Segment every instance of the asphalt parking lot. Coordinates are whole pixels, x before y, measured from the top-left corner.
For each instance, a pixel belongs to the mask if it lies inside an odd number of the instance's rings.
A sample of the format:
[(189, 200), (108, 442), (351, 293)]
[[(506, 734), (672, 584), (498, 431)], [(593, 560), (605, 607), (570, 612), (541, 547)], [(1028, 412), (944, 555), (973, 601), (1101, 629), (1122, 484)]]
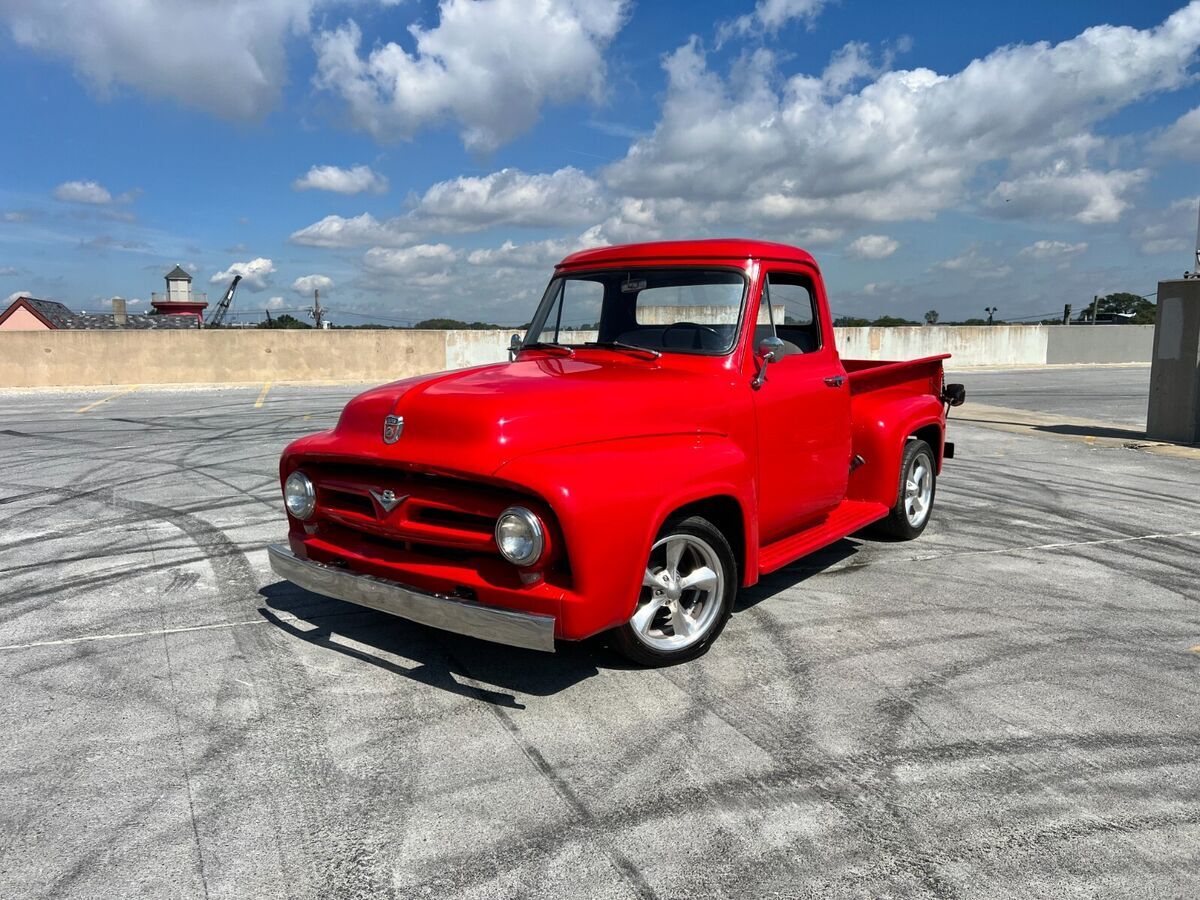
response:
[[(278, 452), (293, 436), (330, 426), (353, 387), (257, 387), (0, 393), (0, 897), (825, 897), (1190, 896), (1200, 888), (1200, 731), (1196, 702), (1200, 660), (1200, 461), (1089, 443), (1084, 434), (1014, 433), (975, 422), (951, 424), (959, 457), (946, 465), (931, 528), (914, 544), (848, 539), (746, 591), (723, 637), (702, 660), (662, 671), (631, 670), (596, 640), (547, 656), (450, 636), (288, 587), (269, 572), (264, 549), (284, 528), (275, 469)], [(1002, 406), (1134, 424), (1146, 368), (1117, 368), (964, 373), (969, 395)], [(1119, 383), (1127, 399), (1104, 405)]]

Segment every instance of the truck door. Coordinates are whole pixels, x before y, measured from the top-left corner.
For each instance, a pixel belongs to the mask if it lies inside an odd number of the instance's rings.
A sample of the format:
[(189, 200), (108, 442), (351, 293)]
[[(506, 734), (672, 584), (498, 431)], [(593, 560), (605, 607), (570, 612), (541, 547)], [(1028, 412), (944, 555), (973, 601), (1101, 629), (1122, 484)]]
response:
[(818, 297), (816, 279), (802, 271), (768, 268), (763, 276), (750, 361), (751, 374), (757, 367), (757, 347), (762, 338), (774, 335), (784, 342), (779, 359), (766, 366), (766, 381), (753, 390), (758, 438), (759, 506), (760, 537), (764, 545), (816, 523), (844, 499), (848, 480), (851, 448), (850, 387), (834, 343), (832, 329), (823, 312), (827, 309), (823, 294)]

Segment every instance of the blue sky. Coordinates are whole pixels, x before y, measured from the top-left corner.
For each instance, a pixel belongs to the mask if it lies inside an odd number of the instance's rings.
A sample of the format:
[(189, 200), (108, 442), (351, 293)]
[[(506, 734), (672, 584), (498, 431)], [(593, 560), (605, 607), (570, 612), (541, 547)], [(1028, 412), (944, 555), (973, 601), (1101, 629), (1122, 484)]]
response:
[(0, 0), (0, 113), (11, 126), (0, 148), (0, 300), (21, 291), (96, 312), (115, 294), (145, 303), (175, 262), (189, 268), (214, 303), (234, 272), (246, 275), (234, 307), (243, 320), (304, 306), (318, 285), (336, 323), (407, 322), (434, 315), (512, 323), (526, 321), (556, 259), (595, 244), (697, 236), (758, 236), (806, 246), (823, 264), (836, 314), (969, 317), (995, 304), (1007, 318), (1048, 314), (1113, 290), (1147, 293), (1187, 267), (1200, 191), (1200, 3), (888, 3), (810, 0), (673, 4), (608, 0), (353, 0), (160, 0), (154, 4), (112, 0)]

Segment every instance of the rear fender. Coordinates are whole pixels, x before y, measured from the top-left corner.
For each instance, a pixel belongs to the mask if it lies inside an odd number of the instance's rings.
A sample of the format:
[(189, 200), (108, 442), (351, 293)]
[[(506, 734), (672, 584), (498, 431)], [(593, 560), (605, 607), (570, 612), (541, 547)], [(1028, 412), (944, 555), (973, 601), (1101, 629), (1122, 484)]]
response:
[(853, 454), (865, 460), (850, 475), (847, 496), (852, 500), (875, 501), (890, 507), (896, 502), (899, 480), (899, 469), (906, 441), (918, 430), (931, 426), (937, 426), (939, 436), (933, 448), (940, 469), (944, 432), (944, 412), (940, 400), (928, 394), (917, 396), (907, 394), (890, 397), (873, 393), (862, 395), (863, 404), (853, 410)]
[(751, 468), (743, 450), (723, 435), (689, 434), (631, 438), (539, 452), (505, 463), (492, 476), (538, 494), (551, 506), (561, 530), (571, 573), (572, 588), (563, 604), (560, 637), (580, 639), (626, 622), (633, 613), (651, 545), (671, 513), (690, 503), (716, 496), (732, 496), (742, 511), (745, 569), (757, 573), (757, 520), (745, 513), (753, 508)]

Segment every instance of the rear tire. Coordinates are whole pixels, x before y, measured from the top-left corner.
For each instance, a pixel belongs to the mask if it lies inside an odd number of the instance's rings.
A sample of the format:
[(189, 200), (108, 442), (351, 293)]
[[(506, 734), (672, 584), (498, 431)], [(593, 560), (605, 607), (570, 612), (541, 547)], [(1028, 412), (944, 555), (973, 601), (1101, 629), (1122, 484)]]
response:
[(706, 652), (722, 631), (730, 615), (739, 584), (735, 557), (727, 539), (712, 523), (700, 516), (667, 522), (651, 549), (636, 607), (630, 621), (611, 632), (611, 642), (616, 650), (637, 664), (650, 667), (666, 666), (696, 658)]
[(898, 540), (911, 540), (921, 535), (929, 522), (936, 493), (936, 459), (932, 449), (924, 440), (910, 439), (906, 444), (901, 462), (896, 503), (886, 517), (875, 527), (879, 533)]

